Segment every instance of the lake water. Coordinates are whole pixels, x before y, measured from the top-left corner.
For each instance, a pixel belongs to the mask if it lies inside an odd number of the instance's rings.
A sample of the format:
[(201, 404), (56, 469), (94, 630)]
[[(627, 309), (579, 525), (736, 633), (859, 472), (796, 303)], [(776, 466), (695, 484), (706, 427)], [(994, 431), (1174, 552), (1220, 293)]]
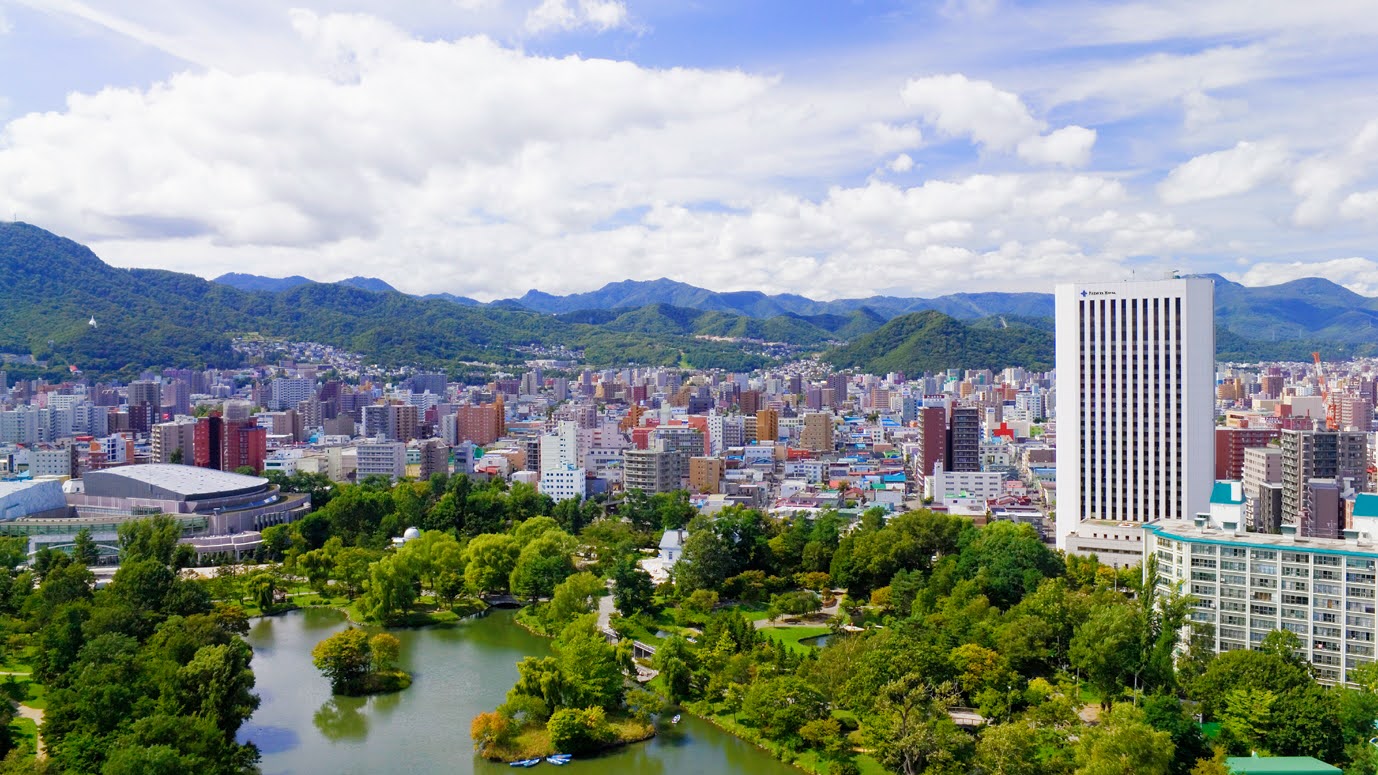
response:
[[(500, 611), (450, 627), (392, 631), (402, 641), (401, 666), (415, 676), (412, 687), (400, 693), (370, 698), (332, 697), (328, 683), (311, 664), (310, 651), (317, 642), (346, 626), (342, 613), (327, 609), (311, 609), (253, 621), (248, 640), (255, 650), (253, 665), (262, 704), (239, 735), (261, 747), (264, 775), (299, 775), (309, 773), (476, 773), (492, 775), (519, 770), (475, 758), (468, 730), (473, 717), (498, 705), (517, 678), (516, 662), (525, 656), (549, 654), (549, 641), (530, 634), (512, 622), (513, 611)], [(799, 771), (783, 764), (765, 752), (687, 714), (679, 725), (649, 741), (558, 768), (544, 762), (532, 771), (661, 775), (712, 773), (754, 775), (798, 775)]]

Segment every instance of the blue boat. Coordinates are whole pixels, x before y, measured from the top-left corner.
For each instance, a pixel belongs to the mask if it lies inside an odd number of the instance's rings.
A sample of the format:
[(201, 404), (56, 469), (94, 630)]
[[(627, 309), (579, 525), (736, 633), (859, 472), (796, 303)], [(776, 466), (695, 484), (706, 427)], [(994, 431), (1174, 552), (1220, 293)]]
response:
[(521, 760), (509, 763), (509, 766), (527, 768), (535, 766), (541, 762), (541, 758), (535, 758), (531, 759)]
[(572, 759), (572, 755), (564, 754), (555, 754), (545, 758), (547, 762), (553, 765), (560, 766), (569, 763)]

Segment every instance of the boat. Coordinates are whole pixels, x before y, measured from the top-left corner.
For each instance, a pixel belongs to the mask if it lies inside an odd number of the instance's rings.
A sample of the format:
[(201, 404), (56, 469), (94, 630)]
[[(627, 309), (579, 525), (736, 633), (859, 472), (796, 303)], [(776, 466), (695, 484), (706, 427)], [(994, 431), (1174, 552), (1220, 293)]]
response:
[(681, 714), (677, 714), (671, 718), (671, 724), (678, 724), (681, 719)]
[(560, 766), (569, 763), (572, 759), (572, 755), (566, 754), (555, 754), (545, 758), (547, 762), (553, 765)]
[(515, 767), (529, 768), (535, 766), (541, 762), (541, 758), (534, 758), (532, 759), (528, 759), (510, 762), (508, 766)]

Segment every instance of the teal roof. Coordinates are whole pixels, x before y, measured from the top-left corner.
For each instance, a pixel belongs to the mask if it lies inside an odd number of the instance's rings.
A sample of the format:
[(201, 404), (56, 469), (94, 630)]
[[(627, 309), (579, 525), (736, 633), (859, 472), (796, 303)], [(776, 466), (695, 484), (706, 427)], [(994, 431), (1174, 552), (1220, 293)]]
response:
[(1210, 498), (1210, 504), (1239, 505), (1244, 502), (1241, 482), (1217, 480), (1214, 484)]
[(1257, 773), (1267, 773), (1271, 775), (1326, 775), (1342, 773), (1340, 768), (1332, 766), (1312, 757), (1300, 756), (1291, 757), (1227, 757), (1225, 766), (1233, 773), (1240, 775), (1253, 775)]
[(1378, 518), (1378, 494), (1368, 493), (1359, 493), (1356, 497), (1353, 509), (1353, 516), (1358, 517), (1369, 517)]

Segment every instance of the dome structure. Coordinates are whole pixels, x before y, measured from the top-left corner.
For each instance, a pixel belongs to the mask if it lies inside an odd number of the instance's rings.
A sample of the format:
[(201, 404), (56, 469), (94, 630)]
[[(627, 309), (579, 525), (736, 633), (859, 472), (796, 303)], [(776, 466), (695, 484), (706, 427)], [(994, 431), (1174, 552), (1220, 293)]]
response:
[(415, 527), (409, 527), (403, 532), (403, 541), (409, 541), (421, 538), (421, 531)]

